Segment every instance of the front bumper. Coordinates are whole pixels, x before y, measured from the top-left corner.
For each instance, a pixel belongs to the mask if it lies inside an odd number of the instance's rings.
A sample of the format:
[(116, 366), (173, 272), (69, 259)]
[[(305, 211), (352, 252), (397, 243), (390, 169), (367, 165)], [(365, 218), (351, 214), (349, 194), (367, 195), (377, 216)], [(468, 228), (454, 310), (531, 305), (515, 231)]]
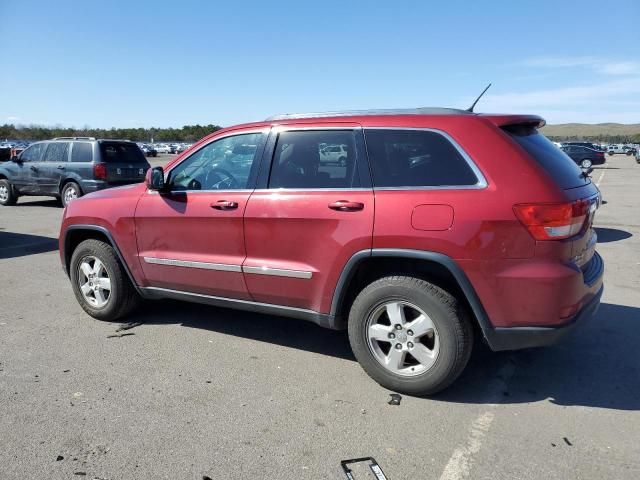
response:
[(491, 349), (495, 351), (514, 350), (552, 345), (579, 326), (585, 323), (595, 315), (599, 307), (604, 287), (602, 286), (592, 300), (586, 305), (567, 323), (557, 327), (502, 327), (493, 329), (491, 333), (487, 336), (487, 340)]

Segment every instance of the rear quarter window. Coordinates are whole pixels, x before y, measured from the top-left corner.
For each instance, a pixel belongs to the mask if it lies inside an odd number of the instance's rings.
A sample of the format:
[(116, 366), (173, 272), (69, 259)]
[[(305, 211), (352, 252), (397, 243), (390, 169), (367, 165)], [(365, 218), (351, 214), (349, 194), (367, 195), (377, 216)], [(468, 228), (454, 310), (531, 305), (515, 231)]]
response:
[[(577, 165), (565, 152), (558, 148), (534, 127), (519, 125), (513, 126), (503, 127), (503, 130), (552, 178), (561, 189), (567, 189), (579, 187), (590, 183), (589, 178), (582, 175), (582, 171)], [(584, 147), (572, 147), (571, 151), (577, 153), (575, 149)]]
[(71, 162), (92, 162), (93, 158), (93, 149), (91, 143), (81, 142), (75, 142), (72, 147), (71, 158)]
[(371, 166), (375, 187), (433, 187), (458, 186), (462, 187), (477, 185), (479, 180), (470, 165), (459, 150), (442, 134), (434, 131), (420, 130), (404, 130), (366, 129), (365, 134), (366, 144)]

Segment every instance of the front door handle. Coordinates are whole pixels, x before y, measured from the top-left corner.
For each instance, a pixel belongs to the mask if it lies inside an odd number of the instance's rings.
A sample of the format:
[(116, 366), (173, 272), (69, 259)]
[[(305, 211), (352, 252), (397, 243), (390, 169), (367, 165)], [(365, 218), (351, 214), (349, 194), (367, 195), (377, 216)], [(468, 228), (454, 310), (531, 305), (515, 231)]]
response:
[(62, 170), (66, 169), (65, 168), (63, 165), (59, 165), (58, 164), (57, 169)]
[(239, 203), (231, 201), (221, 200), (217, 202), (210, 205), (212, 208), (220, 210), (231, 210), (236, 209), (238, 208), (238, 204)]
[(36, 171), (38, 170), (37, 167), (36, 167), (32, 165), (31, 164), (30, 169), (35, 172)]
[(339, 211), (359, 211), (364, 209), (364, 204), (360, 202), (353, 202), (345, 200), (341, 200), (329, 204), (328, 207), (331, 209)]

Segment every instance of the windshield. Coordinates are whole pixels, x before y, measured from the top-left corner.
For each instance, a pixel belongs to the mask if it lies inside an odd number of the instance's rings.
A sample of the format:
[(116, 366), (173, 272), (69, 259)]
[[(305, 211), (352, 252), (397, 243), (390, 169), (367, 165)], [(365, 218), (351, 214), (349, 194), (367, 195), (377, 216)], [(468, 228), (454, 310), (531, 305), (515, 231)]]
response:
[(102, 161), (108, 163), (147, 163), (145, 156), (137, 145), (132, 143), (116, 142), (100, 142), (100, 148)]
[(503, 129), (552, 177), (561, 188), (566, 189), (579, 187), (587, 184), (590, 182), (589, 178), (582, 175), (582, 172), (575, 162), (559, 148), (557, 147), (535, 128), (527, 125), (505, 126)]

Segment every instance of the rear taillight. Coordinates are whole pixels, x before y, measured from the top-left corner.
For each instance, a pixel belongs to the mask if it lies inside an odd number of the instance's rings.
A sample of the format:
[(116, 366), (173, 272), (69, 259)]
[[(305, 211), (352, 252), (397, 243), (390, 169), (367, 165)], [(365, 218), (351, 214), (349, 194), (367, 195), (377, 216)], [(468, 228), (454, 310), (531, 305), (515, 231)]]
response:
[(536, 240), (556, 240), (569, 238), (579, 233), (582, 229), (587, 218), (589, 209), (589, 202), (580, 200), (572, 203), (554, 204), (520, 204), (514, 205), (513, 209), (516, 216)]
[(102, 163), (96, 163), (93, 167), (93, 175), (95, 179), (100, 180), (106, 180), (107, 178), (107, 171), (106, 164)]

